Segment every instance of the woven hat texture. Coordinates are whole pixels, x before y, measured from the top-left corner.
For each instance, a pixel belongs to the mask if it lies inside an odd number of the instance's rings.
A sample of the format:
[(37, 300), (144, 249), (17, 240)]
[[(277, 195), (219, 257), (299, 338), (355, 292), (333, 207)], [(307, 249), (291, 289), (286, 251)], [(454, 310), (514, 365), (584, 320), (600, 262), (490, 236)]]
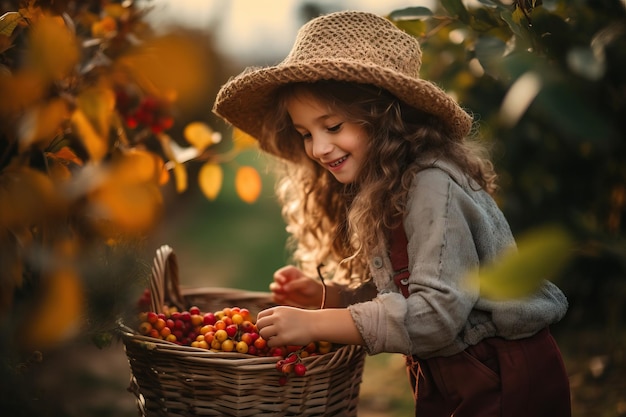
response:
[(366, 12), (345, 11), (324, 15), (307, 22), (299, 31), (293, 47), (288, 56), (278, 65), (266, 67), (249, 67), (237, 76), (230, 79), (218, 92), (213, 111), (229, 123), (261, 141), (272, 139), (262, 137), (262, 124), (268, 111), (268, 104), (276, 89), (285, 84), (295, 82), (313, 82), (323, 80), (334, 80), (376, 85), (388, 91), (411, 106), (439, 117), (446, 126), (451, 137), (460, 140), (470, 132), (472, 117), (458, 105), (455, 100), (432, 82), (420, 79), (421, 51), (418, 41), (385, 18)]

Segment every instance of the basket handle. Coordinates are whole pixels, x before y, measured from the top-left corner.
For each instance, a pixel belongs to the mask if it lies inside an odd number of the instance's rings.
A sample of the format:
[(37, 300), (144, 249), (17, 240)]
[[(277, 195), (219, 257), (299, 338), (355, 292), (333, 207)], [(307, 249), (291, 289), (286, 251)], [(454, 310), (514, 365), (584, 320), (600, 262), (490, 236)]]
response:
[(167, 245), (163, 245), (157, 249), (152, 268), (151, 283), (151, 305), (154, 312), (161, 312), (166, 301), (171, 302), (179, 308), (184, 308), (184, 300), (180, 291), (179, 280), (179, 274), (177, 258), (171, 247)]

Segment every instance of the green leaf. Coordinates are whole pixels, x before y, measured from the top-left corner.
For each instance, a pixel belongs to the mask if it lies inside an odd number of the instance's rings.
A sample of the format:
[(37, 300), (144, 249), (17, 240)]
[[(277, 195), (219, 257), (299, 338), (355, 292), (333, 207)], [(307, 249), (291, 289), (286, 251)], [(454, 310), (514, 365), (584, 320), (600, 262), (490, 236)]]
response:
[(483, 36), (478, 39), (475, 46), (476, 57), (487, 73), (493, 76), (498, 77), (501, 72), (500, 67), (500, 63), (505, 52), (506, 48), (505, 42), (498, 38), (490, 36)]
[(0, 17), (0, 35), (4, 35), (10, 37), (15, 29), (19, 23), (24, 17), (18, 12), (8, 12), (1, 16)]
[(490, 0), (478, 0), (478, 3), (490, 8), (500, 8), (504, 6), (501, 6), (501, 5)]
[(576, 145), (581, 142), (593, 141), (597, 149), (610, 152), (610, 144), (619, 138), (619, 129), (612, 122), (608, 115), (603, 113), (601, 108), (594, 106), (576, 91), (572, 85), (564, 82), (552, 83), (548, 82), (536, 98), (534, 105), (536, 111), (559, 131), (564, 139)]
[(433, 12), (429, 8), (419, 6), (421, 7), (410, 7), (398, 10), (393, 11), (388, 15), (389, 19), (393, 21), (406, 20), (418, 20), (422, 18), (427, 18), (433, 16)]
[(423, 36), (426, 32), (427, 26), (425, 21), (421, 20), (399, 20), (394, 22), (396, 26), (411, 35), (419, 38)]
[(546, 226), (530, 231), (518, 238), (518, 251), (506, 254), (495, 264), (481, 270), (479, 275), (481, 295), (491, 299), (500, 300), (523, 297), (532, 293), (538, 289), (544, 281), (555, 278), (573, 256), (573, 239), (565, 230), (557, 226)]
[(504, 10), (500, 15), (501, 19), (505, 21), (508, 25), (512, 32), (519, 37), (524, 37), (525, 35), (524, 27), (520, 24), (519, 20), (514, 17), (513, 13), (509, 10)]
[(474, 10), (471, 16), (471, 22), (470, 27), (474, 30), (478, 32), (490, 32), (499, 27), (504, 26), (501, 20), (496, 15), (493, 10), (489, 10), (485, 8), (479, 8)]
[(463, 0), (442, 0), (441, 3), (442, 5), (452, 17), (456, 17), (457, 18), (464, 23), (468, 24), (470, 20), (469, 14), (462, 1)]

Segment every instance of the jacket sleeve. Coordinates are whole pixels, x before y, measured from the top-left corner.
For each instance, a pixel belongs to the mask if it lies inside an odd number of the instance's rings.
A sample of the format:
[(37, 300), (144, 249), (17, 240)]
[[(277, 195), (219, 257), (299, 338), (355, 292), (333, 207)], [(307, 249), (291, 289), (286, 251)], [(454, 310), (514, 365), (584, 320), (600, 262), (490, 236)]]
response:
[(472, 234), (472, 218), (481, 215), (473, 202), (447, 173), (437, 168), (421, 171), (416, 177), (409, 198), (404, 224), (408, 239), (409, 269), (411, 273), (409, 279), (409, 296), (406, 300), (400, 293), (392, 292), (379, 295), (375, 300), (350, 307), (353, 318), (365, 341), (369, 353), (395, 352), (426, 357), (455, 343), (478, 297), (478, 283), (475, 277), (479, 263), (479, 258)]

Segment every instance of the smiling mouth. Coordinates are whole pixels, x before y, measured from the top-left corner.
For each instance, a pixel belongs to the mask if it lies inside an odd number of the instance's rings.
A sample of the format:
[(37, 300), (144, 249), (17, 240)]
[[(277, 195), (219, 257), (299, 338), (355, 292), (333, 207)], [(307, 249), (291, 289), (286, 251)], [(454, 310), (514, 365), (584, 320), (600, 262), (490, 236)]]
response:
[(347, 160), (348, 156), (348, 155), (345, 156), (333, 162), (328, 164), (330, 167), (334, 167), (333, 168), (338, 166), (346, 160)]

